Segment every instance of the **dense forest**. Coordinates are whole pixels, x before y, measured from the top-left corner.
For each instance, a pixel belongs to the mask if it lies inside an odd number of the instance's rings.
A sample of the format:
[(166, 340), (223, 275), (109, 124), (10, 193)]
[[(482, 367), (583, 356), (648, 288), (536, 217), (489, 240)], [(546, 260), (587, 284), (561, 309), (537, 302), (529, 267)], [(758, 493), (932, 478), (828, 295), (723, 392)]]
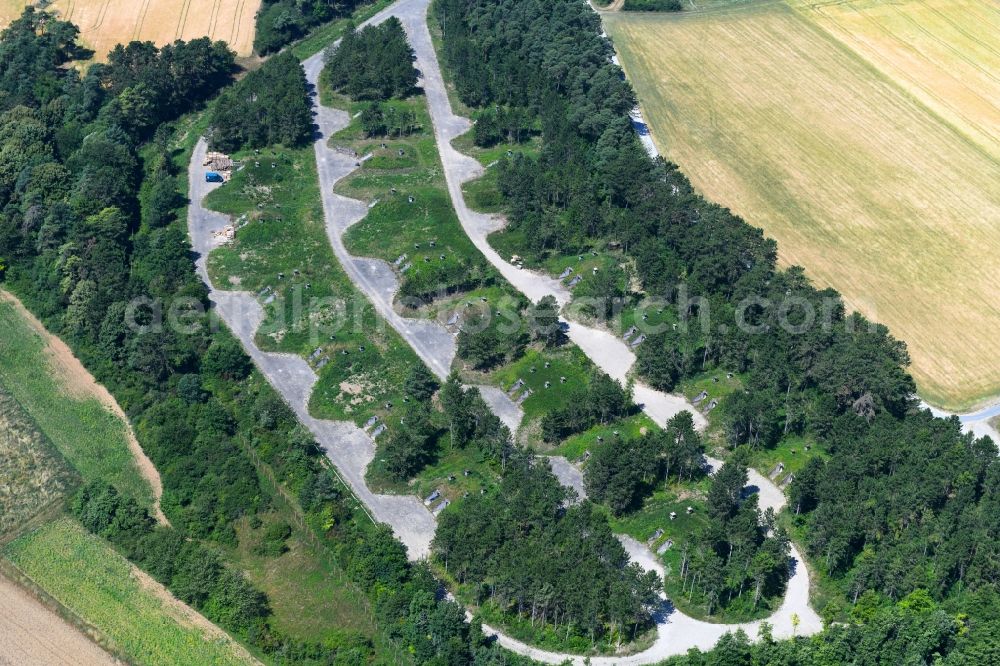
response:
[[(156, 526), (146, 511), (108, 485), (96, 482), (83, 487), (71, 506), (78, 519), (208, 617), (268, 657), (282, 663), (366, 663), (378, 657), (422, 664), (525, 663), (486, 641), (478, 625), (467, 623), (460, 606), (441, 597), (441, 585), (425, 565), (413, 565), (387, 526), (374, 525), (332, 471), (310, 435), (253, 367), (236, 340), (210, 322), (206, 289), (196, 275), (186, 236), (185, 203), (173, 139), (179, 115), (198, 110), (230, 80), (234, 70), (233, 54), (223, 45), (200, 40), (160, 48), (136, 42), (116, 50), (106, 65), (92, 65), (81, 73), (66, 64), (82, 52), (75, 43), (76, 27), (30, 7), (0, 37), (0, 253), (5, 283), (66, 342), (126, 409), (142, 446), (161, 473), (164, 489), (162, 504), (172, 527)], [(382, 656), (370, 640), (350, 633), (339, 643), (302, 642), (274, 628), (268, 598), (226, 560), (226, 551), (237, 543), (236, 524), (243, 518), (253, 522), (286, 500), (296, 502), (308, 526), (369, 600), (380, 632), (397, 648)], [(157, 79), (157, 118), (131, 114), (136, 90)], [(176, 71), (190, 60), (209, 78), (193, 88), (188, 80), (155, 75), (163, 66)], [(288, 530), (278, 524), (266, 532), (260, 553), (281, 553)], [(284, 68), (290, 90), (300, 83), (301, 68)], [(185, 322), (182, 328), (155, 325), (172, 312)], [(426, 378), (414, 377), (411, 388), (428, 399)]]
[(348, 16), (359, 6), (368, 0), (338, 0), (334, 2), (327, 0), (263, 0), (257, 13), (255, 23), (254, 51), (261, 56), (276, 52), (293, 41), (306, 35), (311, 29), (334, 19)]
[[(777, 270), (774, 243), (731, 213), (700, 199), (674, 165), (647, 159), (625, 118), (635, 96), (613, 65), (596, 16), (580, 0), (437, 0), (447, 60), (466, 104), (525, 110), (544, 140), (541, 157), (500, 160), (500, 181), (513, 231), (525, 237), (525, 257), (580, 250), (611, 241), (621, 243), (645, 292), (673, 302), (683, 287), (687, 297), (674, 306), (679, 322), (694, 322), (708, 310), (729, 332), (690, 326), (651, 337), (639, 350), (639, 371), (665, 390), (706, 367), (744, 372), (747, 387), (721, 404), (733, 459), (712, 483), (709, 503), (718, 531), (702, 544), (707, 562), (745, 543), (735, 562), (750, 561), (746, 578), (709, 587), (692, 554), (692, 585), (722, 601), (737, 588), (753, 592), (768, 555), (780, 559), (784, 534), (753, 503), (733, 499), (747, 472), (738, 447), (767, 448), (789, 434), (821, 442), (829, 457), (812, 459), (790, 488), (790, 526), (801, 533), (813, 563), (838, 593), (821, 611), (826, 618), (851, 620), (808, 639), (748, 645), (740, 633), (726, 638), (711, 655), (692, 654), (675, 661), (687, 664), (1000, 663), (998, 465), (994, 443), (962, 434), (957, 420), (938, 420), (914, 407), (905, 348), (881, 328), (847, 313), (834, 292), (814, 290), (799, 270)], [(82, 54), (74, 26), (30, 7), (0, 37), (0, 263), (3, 279), (81, 358), (127, 410), (144, 448), (164, 477), (164, 509), (174, 527), (155, 527), (144, 511), (106, 485), (88, 485), (73, 502), (76, 516), (213, 620), (263, 651), (287, 661), (323, 663), (371, 659), (374, 649), (367, 644), (313, 645), (291, 640), (269, 625), (268, 599), (216, 555), (236, 539), (234, 524), (277, 501), (258, 464), (271, 468), (357, 585), (367, 593), (380, 628), (416, 663), (520, 663), (486, 642), (458, 605), (445, 599), (428, 567), (407, 562), (404, 548), (387, 529), (368, 522), (287, 407), (262, 380), (231, 336), (208, 325), (206, 290), (194, 273), (184, 226), (181, 175), (173, 161), (173, 121), (200, 107), (232, 80), (233, 56), (224, 45), (197, 40), (161, 47), (134, 42), (81, 72), (66, 65)], [(434, 554), (450, 575), (471, 583), (477, 599), (579, 632), (634, 633), (646, 622), (657, 583), (629, 566), (605, 521), (588, 503), (573, 504), (549, 472), (512, 447), (509, 434), (478, 397), (452, 379), (439, 389), (440, 422), (396, 443), (403, 479), (430, 445), (477, 446), (505, 472), (499, 488), (443, 515)], [(620, 470), (609, 456), (589, 480), (609, 504), (639, 502), (651, 475), (697, 474), (689, 462), (699, 444), (678, 424), (679, 456)], [(829, 325), (786, 331), (775, 308), (736, 308), (749, 295), (778, 304), (791, 297), (820, 309), (833, 301)], [(273, 35), (293, 35), (333, 6), (285, 0), (264, 5)], [(194, 334), (128, 323), (154, 324), (156, 308), (128, 309), (131, 299), (140, 298), (187, 303)], [(300, 69), (275, 60), (281, 90), (303, 92)], [(434, 379), (414, 373), (407, 390), (428, 402), (437, 388)], [(654, 441), (625, 443), (641, 463)], [(766, 335), (745, 333), (740, 316)], [(517, 141), (517, 133), (500, 132), (494, 140)], [(603, 412), (588, 404), (586, 417), (600, 419)], [(548, 570), (562, 562), (573, 575)], [(623, 404), (608, 390), (609, 408)]]
[(463, 503), (462, 510), (443, 513), (434, 542), (435, 556), (459, 582), (473, 585), (475, 601), (529, 617), (532, 623), (551, 624), (555, 632), (588, 637), (592, 641), (607, 633), (627, 642), (651, 625), (651, 612), (658, 606), (661, 583), (657, 575), (630, 562), (623, 546), (613, 535), (605, 517), (588, 502), (570, 504), (572, 491), (561, 486), (544, 463), (533, 461), (531, 456), (520, 452), (510, 459), (498, 489), (485, 497)]
[(401, 23), (396, 17), (391, 17), (384, 22), (355, 31), (352, 26), (348, 26), (339, 45), (328, 48), (324, 55), (324, 77), (333, 90), (360, 101), (383, 101), (393, 98), (404, 98), (413, 92), (417, 82), (417, 72), (413, 65), (415, 56), (408, 42)]
[[(544, 146), (538, 159), (516, 154), (497, 165), (511, 235), (523, 240), (518, 250), (529, 262), (615, 244), (633, 267), (640, 290), (626, 294), (635, 303), (642, 297), (656, 298), (670, 309), (679, 326), (650, 336), (638, 350), (639, 375), (659, 389), (672, 390), (680, 380), (713, 368), (743, 373), (745, 386), (720, 404), (726, 438), (732, 447), (769, 448), (787, 436), (801, 436), (820, 444), (830, 457), (812, 461), (791, 488), (795, 530), (800, 531), (815, 565), (841, 590), (844, 612), (864, 597), (889, 613), (902, 598), (925, 591), (942, 606), (993, 593), (1000, 571), (996, 552), (1000, 528), (995, 507), (998, 469), (995, 443), (963, 434), (957, 420), (938, 420), (917, 410), (905, 346), (882, 327), (846, 310), (836, 291), (814, 289), (800, 269), (778, 270), (775, 243), (727, 210), (700, 198), (674, 164), (647, 158), (626, 117), (636, 102), (633, 92), (611, 60), (613, 49), (601, 35), (599, 17), (578, 0), (437, 0), (434, 11), (444, 33), (444, 57), (462, 101), (472, 106), (529, 109), (540, 127)], [(974, 636), (996, 634), (997, 609), (970, 600), (968, 628)], [(616, 296), (621, 283), (609, 280), (607, 297)], [(852, 628), (843, 633), (863, 637), (865, 631)]]
[(640, 507), (643, 499), (650, 494), (660, 481), (690, 481), (703, 476), (702, 462), (705, 450), (701, 437), (696, 430), (690, 412), (683, 411), (673, 417), (663, 430), (654, 430), (635, 439), (618, 437), (595, 449), (584, 472), (588, 495), (605, 504), (618, 516)]
[(261, 67), (247, 74), (244, 78), (221, 94), (213, 107), (208, 135), (212, 148), (229, 152), (247, 148), (258, 148), (279, 144), (290, 147), (305, 145), (313, 138), (312, 108), (308, 96), (308, 85), (302, 68), (292, 53), (286, 52), (267, 59)]

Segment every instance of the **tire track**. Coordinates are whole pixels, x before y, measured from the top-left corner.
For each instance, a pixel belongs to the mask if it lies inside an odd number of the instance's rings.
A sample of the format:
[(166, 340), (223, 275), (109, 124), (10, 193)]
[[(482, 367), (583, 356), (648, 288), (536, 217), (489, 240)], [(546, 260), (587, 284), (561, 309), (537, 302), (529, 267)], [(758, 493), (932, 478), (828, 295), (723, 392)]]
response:
[(210, 39), (214, 39), (215, 30), (221, 9), (221, 0), (213, 0), (213, 4), (207, 24), (207, 28), (206, 33)]
[(134, 40), (139, 40), (140, 38), (141, 32), (149, 7), (151, 0), (143, 0), (133, 33), (132, 38)]
[(234, 49), (237, 43), (238, 45), (242, 24), (242, 16), (245, 9), (246, 0), (238, 0), (234, 13), (233, 24), (230, 33), (231, 37), (230, 44)]
[(181, 39), (192, 0), (184, 0), (181, 10), (179, 14), (177, 27), (175, 31), (175, 40)]
[[(949, 110), (970, 127), (983, 136), (996, 141), (995, 135), (989, 127), (984, 127), (978, 122), (969, 118), (961, 109), (956, 107), (939, 94), (925, 87), (920, 80), (909, 75), (906, 71), (894, 66), (891, 61), (886, 62), (884, 57), (877, 56), (889, 70), (898, 72), (898, 76), (907, 82), (943, 108)], [(851, 9), (861, 15), (863, 19), (873, 25), (876, 30), (891, 40), (901, 44), (916, 57), (935, 68), (935, 63), (911, 45), (901, 41), (883, 25), (865, 12), (858, 10), (848, 3)], [(820, 10), (816, 12), (845, 35), (851, 35), (852, 31), (831, 15)], [(967, 88), (972, 95), (982, 101), (991, 105), (992, 101), (984, 99), (975, 89)], [(881, 66), (876, 68), (890, 81), (902, 88), (894, 78), (885, 72)], [(851, 51), (867, 62), (872, 62), (853, 47), (843, 42)], [(950, 72), (946, 72), (951, 79), (964, 87), (964, 82)], [(903, 90), (918, 103), (925, 104), (914, 93)], [(961, 127), (955, 127), (955, 131), (965, 135)]]
[(95, 31), (100, 28), (103, 23), (105, 17), (107, 13), (111, 0), (104, 0), (100, 10), (96, 21), (89, 30), (93, 30)]
[(996, 57), (1000, 57), (1000, 51), (993, 47), (993, 45), (985, 42), (969, 32), (935, 7), (930, 4), (925, 0), (913, 0), (938, 17), (944, 22), (951, 26), (955, 31), (964, 36), (971, 41), (975, 42)]

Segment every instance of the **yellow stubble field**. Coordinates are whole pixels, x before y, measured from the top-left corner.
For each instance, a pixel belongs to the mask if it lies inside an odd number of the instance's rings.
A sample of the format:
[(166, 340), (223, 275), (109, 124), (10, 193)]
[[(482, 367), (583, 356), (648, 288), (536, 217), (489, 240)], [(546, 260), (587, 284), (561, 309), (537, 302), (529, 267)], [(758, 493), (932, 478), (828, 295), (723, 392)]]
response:
[[(105, 60), (107, 52), (117, 44), (135, 40), (152, 41), (160, 46), (178, 39), (187, 40), (203, 36), (225, 41), (241, 56), (251, 55), (254, 33), (254, 18), (262, 0), (56, 0), (47, 8), (66, 20), (70, 20), (80, 28), (82, 42), (95, 51), (95, 60)], [(26, 4), (35, 4), (24, 0), (0, 0), (0, 25), (6, 25), (20, 14)]]
[(792, 5), (805, 17), (838, 39), (887, 75), (948, 122), (980, 144), (996, 158), (1000, 153), (1000, 3), (993, 0), (792, 0)]
[[(660, 152), (680, 165), (701, 192), (733, 210), (777, 240), (783, 265), (803, 265), (817, 284), (838, 288), (850, 306), (885, 324), (908, 345), (921, 395), (945, 408), (966, 409), (1000, 392), (1000, 357), (994, 344), (1000, 321), (1000, 166), (989, 139), (997, 130), (988, 103), (966, 112), (963, 118), (979, 118), (965, 127), (949, 120), (944, 107), (935, 108), (922, 97), (941, 96), (957, 109), (969, 106), (933, 80), (922, 88), (895, 80), (892, 66), (874, 63), (809, 18), (809, 10), (776, 2), (685, 14), (607, 14), (604, 21), (639, 97)], [(988, 11), (980, 17), (994, 25), (976, 33), (979, 47), (987, 53), (1000, 52), (1000, 22)], [(955, 71), (941, 50), (931, 61), (938, 72)], [(941, 0), (925, 0), (939, 12), (949, 13)], [(896, 69), (910, 71), (904, 59), (894, 59)], [(983, 87), (969, 81), (969, 88), (985, 94)], [(871, 52), (896, 53), (891, 45)]]

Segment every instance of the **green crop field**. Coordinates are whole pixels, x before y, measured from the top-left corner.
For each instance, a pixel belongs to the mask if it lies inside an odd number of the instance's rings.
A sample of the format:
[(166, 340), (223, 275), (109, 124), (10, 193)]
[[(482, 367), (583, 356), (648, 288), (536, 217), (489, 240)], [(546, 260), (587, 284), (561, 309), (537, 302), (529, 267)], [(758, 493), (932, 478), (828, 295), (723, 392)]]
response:
[(70, 518), (61, 518), (10, 543), (2, 553), (23, 575), (74, 614), (85, 619), (107, 639), (112, 649), (135, 663), (163, 663), (198, 666), (205, 664), (246, 664), (254, 661), (245, 650), (202, 618), (177, 602), (164, 599), (162, 587), (137, 578), (131, 565), (104, 541), (88, 532)]
[(152, 490), (142, 477), (128, 448), (125, 424), (88, 392), (92, 381), (79, 376), (80, 365), (76, 360), (53, 352), (41, 335), (9, 300), (0, 299), (0, 381), (69, 464), (86, 480), (102, 479), (146, 506), (152, 505)]
[(224, 289), (239, 289), (258, 293), (269, 287), (277, 298), (265, 307), (267, 316), (256, 337), (262, 349), (309, 356), (317, 347), (331, 360), (319, 373), (320, 378), (311, 398), (310, 410), (318, 417), (363, 422), (373, 413), (383, 414), (384, 402), (401, 403), (403, 379), (419, 359), (354, 287), (334, 256), (323, 219), (312, 147), (296, 150), (274, 149), (249, 158), (249, 166), (235, 174), (231, 181), (208, 196), (206, 206), (238, 217), (246, 215), (247, 224), (237, 232), (234, 242), (213, 251), (208, 260), (213, 283)]
[(77, 477), (52, 444), (38, 428), (35, 423), (0, 383), (0, 480), (0, 536), (23, 524), (47, 506), (63, 498), (75, 484)]
[[(778, 240), (781, 264), (802, 266), (819, 285), (837, 287), (851, 307), (883, 323), (908, 344), (920, 393), (932, 403), (955, 409), (968, 408), (1000, 391), (1000, 359), (993, 348), (993, 335), (1000, 322), (1000, 287), (995, 280), (1000, 252), (1000, 160), (979, 126), (996, 135), (995, 57), (1000, 50), (1000, 11), (991, 3), (930, 1), (893, 3), (823, 3), (801, 13), (782, 3), (736, 5), (679, 14), (605, 13), (605, 24), (638, 95), (661, 153), (678, 164), (706, 197), (728, 206)], [(830, 30), (870, 56), (868, 61), (822, 28), (835, 19), (838, 27)], [(970, 89), (986, 102), (971, 104)], [(904, 70), (914, 81), (902, 81)]]

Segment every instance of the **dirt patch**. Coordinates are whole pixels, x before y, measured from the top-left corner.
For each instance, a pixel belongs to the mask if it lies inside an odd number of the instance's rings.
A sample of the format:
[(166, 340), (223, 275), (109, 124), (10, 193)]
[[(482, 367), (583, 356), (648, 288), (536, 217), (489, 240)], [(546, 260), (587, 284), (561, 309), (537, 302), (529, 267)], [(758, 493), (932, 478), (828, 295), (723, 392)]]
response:
[(699, 491), (688, 489), (680, 489), (677, 493), (677, 503), (682, 502), (689, 499), (702, 499), (704, 494)]
[(130, 451), (142, 476), (151, 486), (154, 498), (154, 517), (162, 524), (170, 524), (160, 507), (160, 500), (162, 496), (162, 484), (158, 471), (143, 451), (136, 438), (130, 422), (117, 402), (107, 389), (96, 381), (62, 340), (48, 332), (39, 320), (14, 296), (8, 292), (0, 289), (0, 299), (11, 304), (28, 324), (45, 342), (45, 354), (53, 377), (60, 382), (69, 395), (83, 399), (95, 399), (122, 421), (126, 429), (126, 437)]
[(363, 393), (364, 389), (361, 385), (345, 381), (341, 382), (339, 386), (341, 391), (347, 394), (352, 395), (359, 395)]
[(91, 666), (113, 665), (121, 663), (89, 640), (84, 635), (65, 620), (47, 608), (14, 583), (0, 576), (0, 627), (0, 665), (15, 664), (19, 666), (44, 665)]

